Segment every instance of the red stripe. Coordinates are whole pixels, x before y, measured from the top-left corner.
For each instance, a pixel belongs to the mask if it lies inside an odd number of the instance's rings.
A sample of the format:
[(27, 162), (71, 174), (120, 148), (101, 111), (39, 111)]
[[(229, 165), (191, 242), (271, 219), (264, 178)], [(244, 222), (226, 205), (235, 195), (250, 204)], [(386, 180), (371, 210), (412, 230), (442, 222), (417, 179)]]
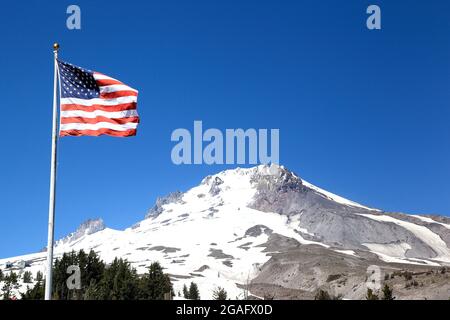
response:
[(96, 130), (66, 130), (60, 131), (60, 136), (95, 136), (106, 135), (118, 137), (122, 137), (135, 136), (136, 134), (136, 129), (132, 129), (124, 131), (120, 131), (104, 128)]
[(117, 84), (122, 85), (123, 83), (117, 80), (111, 79), (96, 79), (96, 84), (99, 86), (104, 86), (113, 85)]
[(135, 123), (139, 123), (139, 117), (135, 117), (113, 118), (109, 118), (102, 116), (98, 116), (94, 118), (76, 117), (62, 117), (61, 120), (61, 124), (78, 123), (94, 124), (97, 123), (102, 122), (106, 122), (116, 124)]
[(61, 107), (61, 111), (68, 111), (77, 110), (91, 112), (97, 110), (108, 111), (112, 112), (117, 111), (132, 110), (136, 109), (136, 104), (134, 101), (133, 103), (129, 103), (116, 105), (109, 106), (105, 105), (98, 105), (86, 106), (75, 104), (62, 104)]
[(110, 99), (122, 97), (131, 96), (137, 96), (138, 94), (137, 92), (133, 91), (116, 91), (114, 92), (104, 93), (100, 93), (100, 94), (99, 98), (106, 99)]

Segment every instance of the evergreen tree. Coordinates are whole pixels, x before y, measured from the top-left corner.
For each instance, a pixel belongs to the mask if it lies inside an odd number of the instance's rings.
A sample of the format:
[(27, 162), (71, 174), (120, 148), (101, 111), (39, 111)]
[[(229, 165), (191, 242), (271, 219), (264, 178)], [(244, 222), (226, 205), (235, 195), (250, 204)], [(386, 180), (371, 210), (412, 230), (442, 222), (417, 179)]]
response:
[(393, 290), (386, 284), (385, 284), (382, 291), (383, 293), (382, 301), (383, 300), (393, 300), (396, 298), (394, 297), (393, 296)]
[(105, 300), (132, 300), (137, 299), (139, 291), (139, 279), (137, 275), (136, 270), (131, 268), (129, 263), (125, 260), (116, 258), (109, 267), (106, 268), (102, 278), (99, 283), (98, 290), (98, 299)]
[(38, 281), (38, 282), (43, 280), (43, 275), (41, 271), (38, 271), (36, 275), (35, 280)]
[(2, 270), (0, 268), (0, 281), (1, 283), (4, 279), (4, 275)]
[(18, 276), (15, 272), (11, 272), (8, 276), (8, 278), (12, 285), (16, 286), (17, 284), (18, 286), (18, 281), (19, 277)]
[(24, 300), (43, 300), (45, 296), (45, 285), (44, 285), (42, 280), (37, 282), (33, 288), (28, 288), (26, 292), (23, 294), (21, 294), (21, 298)]
[(68, 300), (75, 297), (77, 293), (70, 292), (66, 282), (69, 275), (67, 273), (69, 266), (74, 265), (78, 265), (77, 254), (73, 251), (69, 253), (64, 253), (61, 258), (57, 258), (54, 263), (53, 270), (53, 278), (52, 285), (53, 299), (60, 300)]
[(98, 285), (102, 278), (104, 274), (105, 264), (96, 253), (92, 249), (87, 255), (82, 249), (78, 254), (77, 258), (78, 262), (78, 266), (80, 267), (82, 288), (77, 294), (77, 299), (93, 300), (96, 299), (98, 291)]
[(90, 285), (92, 280), (97, 283), (100, 281), (103, 275), (105, 268), (105, 264), (93, 250), (91, 250), (87, 256), (87, 260), (86, 269), (84, 273), (86, 283)]
[(185, 283), (183, 286), (183, 296), (185, 299), (189, 299), (189, 292), (187, 287)]
[(328, 292), (324, 290), (320, 289), (315, 295), (315, 300), (332, 300)]
[(4, 300), (8, 300), (12, 298), (11, 293), (13, 288), (18, 288), (18, 277), (16, 273), (12, 272), (11, 272), (7, 275), (5, 275), (3, 280), (4, 284), (1, 290), (2, 292), (2, 297)]
[[(73, 252), (69, 253), (64, 253), (61, 258), (55, 260), (53, 274), (53, 291), (54, 299), (67, 300), (80, 300), (85, 299), (85, 294), (88, 287), (89, 287), (92, 294), (92, 287), (97, 285), (103, 277), (105, 266), (96, 253), (91, 250), (87, 255), (82, 249), (77, 253)], [(79, 266), (80, 272), (81, 289), (73, 289), (69, 290), (67, 286), (67, 280), (69, 276), (67, 273), (68, 267), (72, 265)], [(91, 295), (90, 299), (94, 299)]]
[(218, 287), (213, 291), (213, 300), (227, 300), (227, 293), (224, 288)]
[(23, 274), (23, 282), (26, 283), (31, 283), (32, 281), (32, 275), (30, 271), (25, 271)]
[(92, 279), (89, 285), (86, 289), (84, 293), (83, 298), (85, 300), (98, 300), (99, 298), (99, 285), (93, 280)]
[(192, 281), (189, 288), (188, 297), (189, 295), (188, 299), (193, 300), (200, 300), (200, 296), (197, 284), (193, 282)]
[(155, 262), (150, 265), (148, 273), (143, 276), (140, 280), (139, 287), (139, 298), (146, 300), (163, 300), (167, 294), (171, 294), (173, 298), (173, 289), (168, 275), (164, 274), (163, 270), (161, 266), (158, 262)]
[(366, 300), (379, 300), (379, 299), (378, 295), (374, 294), (373, 290), (369, 288), (367, 289)]
[(11, 284), (7, 278), (5, 276), (4, 282), (5, 282), (1, 290), (2, 292), (1, 296), (3, 300), (10, 300), (11, 296), (11, 292), (12, 288)]

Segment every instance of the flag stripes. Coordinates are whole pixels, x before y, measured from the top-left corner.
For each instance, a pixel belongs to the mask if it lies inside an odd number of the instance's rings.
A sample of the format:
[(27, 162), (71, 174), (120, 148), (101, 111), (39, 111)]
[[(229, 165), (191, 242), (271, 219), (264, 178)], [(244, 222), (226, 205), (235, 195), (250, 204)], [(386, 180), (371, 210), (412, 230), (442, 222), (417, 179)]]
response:
[(137, 99), (138, 91), (124, 84), (118, 80), (100, 73), (86, 70), (58, 60), (59, 64), (62, 89), (61, 99), (60, 124), (60, 136), (92, 136), (107, 135), (119, 137), (124, 137), (136, 135), (136, 129), (140, 120), (137, 111)]
[(97, 110), (100, 110), (112, 112), (128, 110), (135, 110), (136, 108), (136, 103), (123, 103), (125, 104), (111, 105), (104, 105), (96, 104), (85, 106), (86, 105), (72, 104), (66, 104), (61, 106), (61, 110), (64, 111), (69, 111), (76, 110), (90, 112)]
[(104, 129), (90, 130), (65, 130), (60, 132), (60, 136), (92, 136), (109, 135), (117, 137), (124, 137), (135, 136), (136, 134), (136, 129), (127, 130), (123, 131), (118, 131), (102, 128)]

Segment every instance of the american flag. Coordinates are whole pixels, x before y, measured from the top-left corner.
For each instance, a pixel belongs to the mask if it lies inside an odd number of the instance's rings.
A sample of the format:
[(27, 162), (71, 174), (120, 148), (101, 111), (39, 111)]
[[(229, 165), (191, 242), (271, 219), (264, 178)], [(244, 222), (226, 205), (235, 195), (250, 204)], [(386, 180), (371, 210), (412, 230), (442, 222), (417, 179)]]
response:
[(60, 126), (60, 136), (92, 136), (107, 135), (119, 137), (136, 136), (136, 129), (139, 122), (139, 117), (136, 110), (138, 91), (113, 78), (97, 72), (92, 71), (58, 60), (58, 66), (60, 78), (61, 99)]

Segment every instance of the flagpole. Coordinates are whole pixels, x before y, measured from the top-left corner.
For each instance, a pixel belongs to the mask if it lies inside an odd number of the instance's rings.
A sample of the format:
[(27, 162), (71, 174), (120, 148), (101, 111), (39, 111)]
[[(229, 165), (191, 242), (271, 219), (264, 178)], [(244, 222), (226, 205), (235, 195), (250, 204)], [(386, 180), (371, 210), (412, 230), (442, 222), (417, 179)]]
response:
[(55, 43), (53, 46), (54, 60), (54, 81), (53, 104), (52, 131), (52, 146), (51, 155), (50, 178), (49, 212), (48, 227), (47, 256), (47, 270), (45, 288), (45, 300), (52, 300), (52, 277), (53, 255), (54, 233), (55, 200), (56, 178), (57, 145), (57, 136), (58, 116), (57, 97), (58, 75), (57, 57), (58, 57), (59, 44)]

